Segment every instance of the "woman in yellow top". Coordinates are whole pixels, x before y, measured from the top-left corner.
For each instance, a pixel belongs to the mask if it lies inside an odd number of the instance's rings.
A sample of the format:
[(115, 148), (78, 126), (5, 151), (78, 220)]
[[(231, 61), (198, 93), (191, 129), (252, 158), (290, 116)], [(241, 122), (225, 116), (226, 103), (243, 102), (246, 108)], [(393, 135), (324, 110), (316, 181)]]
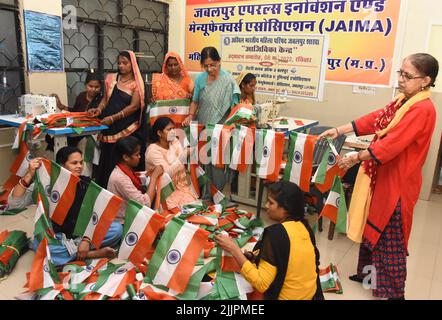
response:
[(241, 273), (252, 285), (256, 290), (264, 294), (265, 300), (322, 300), (323, 296), (319, 280), (319, 253), (316, 247), (314, 235), (304, 216), (304, 195), (296, 184), (285, 181), (280, 181), (268, 186), (268, 197), (266, 205), (268, 216), (278, 223), (266, 228), (262, 239), (255, 248), (260, 248), (255, 264), (248, 260), (249, 257), (253, 262), (253, 256), (248, 251), (244, 254), (234, 241), (227, 236), (218, 235), (214, 237), (221, 248), (230, 253), (241, 267)]

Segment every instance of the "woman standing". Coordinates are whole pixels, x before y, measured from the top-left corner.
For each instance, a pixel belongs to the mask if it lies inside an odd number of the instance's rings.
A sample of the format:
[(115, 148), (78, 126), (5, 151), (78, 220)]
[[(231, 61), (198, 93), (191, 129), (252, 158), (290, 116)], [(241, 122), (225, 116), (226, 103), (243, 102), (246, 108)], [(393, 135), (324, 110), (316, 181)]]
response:
[(354, 155), (342, 158), (339, 162), (339, 167), (348, 169), (362, 161), (357, 177), (349, 210), (349, 218), (348, 237), (357, 242), (362, 242), (359, 254), (358, 273), (349, 279), (362, 282), (367, 272), (364, 266), (374, 266), (376, 273), (376, 282), (372, 288), (374, 297), (394, 299), (404, 299), (407, 248), (413, 219), (413, 210), (418, 198), (422, 183), (422, 170), (429, 148), (436, 119), (435, 107), (430, 99), (430, 87), (434, 86), (439, 69), (437, 60), (429, 54), (419, 53), (405, 57), (398, 73), (400, 94), (386, 107), (362, 117), (348, 124), (324, 132), (321, 137), (336, 138), (340, 135), (354, 131), (357, 136), (376, 134), (369, 148)]
[(198, 198), (191, 189), (187, 179), (187, 174), (184, 164), (190, 153), (190, 147), (184, 150), (176, 136), (175, 125), (171, 119), (167, 117), (160, 117), (155, 122), (151, 130), (151, 141), (154, 142), (148, 146), (146, 153), (146, 170), (155, 170), (156, 167), (161, 166), (164, 170), (171, 178), (174, 184), (175, 190), (166, 200), (168, 209), (172, 209), (176, 207), (196, 201)]
[(304, 216), (304, 194), (296, 184), (285, 181), (280, 181), (268, 186), (268, 197), (266, 205), (268, 216), (277, 223), (265, 228), (262, 240), (258, 242), (255, 248), (260, 250), (254, 265), (248, 258), (255, 260), (253, 254), (247, 251), (246, 256), (234, 241), (229, 236), (216, 235), (215, 239), (222, 249), (231, 253), (234, 258), (241, 268), (241, 273), (252, 285), (257, 291), (264, 294), (265, 300), (324, 300), (319, 280), (319, 252), (316, 247), (314, 234)]
[[(211, 124), (223, 124), (230, 112), (231, 107), (238, 104), (240, 99), (240, 90), (233, 77), (226, 71), (221, 68), (221, 59), (217, 50), (213, 47), (205, 47), (201, 53), (201, 66), (205, 71), (197, 76), (195, 83), (195, 87), (191, 105), (189, 115), (183, 123), (184, 126), (189, 125), (192, 120), (196, 119), (199, 123), (204, 125)], [(204, 167), (205, 171), (218, 190), (222, 191), (227, 181), (227, 174), (226, 169), (221, 169), (209, 164)], [(204, 198), (210, 197), (210, 189), (206, 187)]]
[(104, 96), (98, 107), (89, 111), (95, 116), (100, 116), (102, 119), (101, 123), (109, 127), (98, 136), (101, 142), (101, 152), (100, 161), (97, 174), (97, 183), (106, 189), (109, 177), (117, 162), (117, 158), (114, 151), (116, 141), (120, 138), (133, 135), (139, 139), (142, 144), (142, 151), (143, 149), (145, 140), (143, 132), (144, 130), (144, 84), (136, 59), (135, 54), (131, 51), (122, 51), (118, 57), (118, 73), (108, 75), (105, 82), (105, 89)]
[(190, 99), (192, 96), (194, 88), (194, 83), (188, 74), (179, 55), (173, 52), (170, 52), (166, 54), (162, 68), (162, 73), (154, 73), (152, 77), (152, 97), (154, 101), (161, 100)]

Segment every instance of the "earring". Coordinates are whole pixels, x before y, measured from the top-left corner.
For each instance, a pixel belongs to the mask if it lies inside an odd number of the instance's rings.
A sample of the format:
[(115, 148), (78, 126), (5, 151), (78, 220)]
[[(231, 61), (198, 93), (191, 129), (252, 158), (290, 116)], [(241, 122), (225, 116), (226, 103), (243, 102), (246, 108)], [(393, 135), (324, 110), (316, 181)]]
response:
[(421, 91), (424, 91), (425, 89), (426, 88), (422, 86), (421, 89)]

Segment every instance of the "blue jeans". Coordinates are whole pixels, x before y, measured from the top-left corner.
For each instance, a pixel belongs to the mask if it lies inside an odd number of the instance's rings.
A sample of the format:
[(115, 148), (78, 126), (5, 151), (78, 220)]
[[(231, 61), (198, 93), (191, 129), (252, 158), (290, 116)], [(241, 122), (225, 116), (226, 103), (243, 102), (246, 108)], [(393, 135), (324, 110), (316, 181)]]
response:
[[(66, 247), (62, 242), (58, 245), (49, 244), (49, 248), (51, 256), (51, 259), (55, 266), (63, 265), (69, 262), (76, 260), (76, 254), (70, 255)], [(101, 247), (117, 247), (122, 237), (123, 231), (122, 225), (118, 222), (114, 221), (107, 232), (101, 245)], [(39, 245), (40, 241), (34, 236), (33, 249), (35, 252)], [(62, 237), (61, 233), (54, 234), (57, 239), (61, 241)]]

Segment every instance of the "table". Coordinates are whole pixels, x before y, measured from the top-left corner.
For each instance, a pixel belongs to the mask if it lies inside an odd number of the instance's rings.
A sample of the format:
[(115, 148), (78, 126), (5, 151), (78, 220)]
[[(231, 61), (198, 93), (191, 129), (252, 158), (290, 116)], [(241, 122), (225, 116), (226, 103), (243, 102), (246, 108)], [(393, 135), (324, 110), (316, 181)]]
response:
[[(239, 173), (238, 178), (238, 193), (231, 195), (233, 201), (257, 207), (257, 216), (259, 217), (262, 204), (262, 200), (264, 192), (263, 184), (263, 180), (256, 176), (252, 171), (252, 167), (250, 164), (244, 173)], [(283, 132), (287, 140), (291, 131), (302, 132), (306, 133), (306, 130), (319, 124), (317, 120), (306, 119), (290, 117), (279, 117), (268, 122), (268, 125), (272, 127), (276, 131)], [(255, 196), (251, 196), (251, 177), (256, 177)], [(288, 124), (280, 124), (282, 119), (287, 119)]]
[[(67, 137), (72, 136), (76, 137), (81, 136), (93, 135), (99, 133), (99, 132), (108, 128), (107, 126), (102, 125), (100, 126), (84, 127), (82, 134), (77, 134), (73, 129), (68, 127), (64, 128), (57, 128), (47, 129), (42, 132), (50, 135), (54, 137), (54, 156), (57, 154), (58, 150), (66, 146), (67, 146)], [(1, 124), (17, 128), (27, 119), (25, 117), (17, 115), (0, 115), (0, 126)], [(91, 168), (86, 168), (85, 166), (85, 171), (89, 173), (91, 170)]]

